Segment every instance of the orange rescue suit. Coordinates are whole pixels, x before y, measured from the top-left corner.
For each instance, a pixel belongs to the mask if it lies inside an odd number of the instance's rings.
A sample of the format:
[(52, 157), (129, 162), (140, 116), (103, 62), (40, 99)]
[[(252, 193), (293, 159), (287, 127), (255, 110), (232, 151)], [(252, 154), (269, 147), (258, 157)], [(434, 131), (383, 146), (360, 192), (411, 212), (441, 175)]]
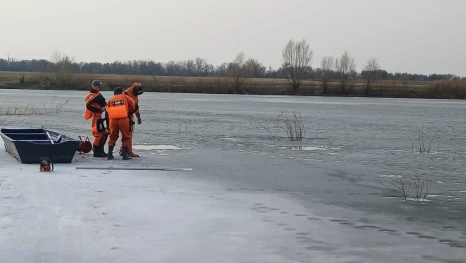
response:
[[(132, 139), (134, 135), (134, 126), (135, 122), (134, 120), (134, 116), (135, 114), (138, 119), (140, 119), (139, 100), (138, 101), (139, 96), (134, 93), (138, 93), (138, 91), (142, 90), (142, 84), (137, 82), (134, 82), (132, 86), (127, 88), (124, 92), (126, 95), (133, 99), (136, 104), (137, 109), (134, 113), (134, 115), (130, 113), (130, 124), (131, 136), (128, 153), (130, 157), (139, 157), (139, 155), (134, 153), (132, 149)], [(122, 148), (120, 148), (120, 156), (122, 152)]]
[(94, 146), (103, 147), (107, 139), (107, 134), (105, 129), (106, 128), (102, 129), (104, 119), (102, 119), (102, 108), (106, 106), (106, 102), (105, 99), (101, 93), (93, 89), (91, 89), (89, 93), (86, 95), (85, 100), (86, 108), (83, 115), (84, 119), (88, 120), (92, 117), (91, 131), (94, 138), (93, 144)]
[(119, 137), (120, 131), (122, 135), (122, 147), (129, 147), (131, 142), (131, 137), (130, 120), (129, 116), (137, 110), (137, 105), (134, 100), (124, 94), (119, 94), (114, 96), (108, 101), (107, 106), (107, 115), (109, 119), (109, 125), (110, 137), (108, 145), (114, 147)]

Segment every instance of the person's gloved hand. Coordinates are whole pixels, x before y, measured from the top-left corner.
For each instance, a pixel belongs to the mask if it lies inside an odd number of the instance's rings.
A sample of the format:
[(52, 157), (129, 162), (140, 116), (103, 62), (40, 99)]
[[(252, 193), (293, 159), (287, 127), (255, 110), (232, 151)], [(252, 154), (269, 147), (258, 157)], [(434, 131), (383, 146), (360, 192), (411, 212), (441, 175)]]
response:
[(138, 117), (137, 122), (139, 126), (142, 122), (142, 119), (140, 118), (139, 119)]

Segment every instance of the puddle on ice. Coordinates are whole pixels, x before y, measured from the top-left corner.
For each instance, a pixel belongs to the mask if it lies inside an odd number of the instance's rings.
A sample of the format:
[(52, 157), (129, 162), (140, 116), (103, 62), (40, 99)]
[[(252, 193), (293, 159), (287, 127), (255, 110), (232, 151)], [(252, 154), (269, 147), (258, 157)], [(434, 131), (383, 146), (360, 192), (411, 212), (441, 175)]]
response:
[(139, 150), (179, 150), (184, 148), (182, 148), (177, 146), (169, 145), (133, 145), (133, 148)]
[(439, 197), (443, 197), (443, 195), (439, 194), (429, 194), (426, 196), (430, 197), (434, 197), (432, 198)]
[(379, 177), (386, 178), (403, 178), (403, 176), (397, 175), (378, 175)]
[(414, 198), (406, 198), (406, 200), (404, 200), (400, 197), (390, 196), (385, 196), (381, 198), (386, 199), (398, 199), (402, 201), (409, 201), (422, 203), (425, 202), (431, 202), (431, 200), (422, 198), (418, 199)]
[(419, 198), (421, 199), (410, 198), (406, 198), (406, 201), (421, 202), (419, 203), (426, 202), (431, 202), (431, 200), (427, 199)]

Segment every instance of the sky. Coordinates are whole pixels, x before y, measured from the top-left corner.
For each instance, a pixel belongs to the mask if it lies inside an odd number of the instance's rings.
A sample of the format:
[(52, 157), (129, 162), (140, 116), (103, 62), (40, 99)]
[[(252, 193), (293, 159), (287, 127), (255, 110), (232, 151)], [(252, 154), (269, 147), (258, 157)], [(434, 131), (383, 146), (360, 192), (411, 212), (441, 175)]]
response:
[(466, 1), (462, 0), (258, 0), (97, 0), (66, 1), (62, 0), (0, 0), (0, 57), (13, 57), (17, 59), (50, 59), (54, 51), (58, 51), (83, 62), (107, 62), (133, 60), (152, 60), (163, 62), (191, 59), (201, 57), (215, 65), (231, 61), (241, 50), (248, 57), (257, 59), (267, 67), (278, 68), (282, 62), (282, 51), (290, 39), (308, 41), (313, 52), (312, 67), (319, 67), (323, 56), (339, 57), (347, 50), (355, 60), (357, 70), (361, 70), (369, 58), (376, 57), (381, 67), (390, 72), (404, 72), (424, 74), (454, 74), (466, 77)]

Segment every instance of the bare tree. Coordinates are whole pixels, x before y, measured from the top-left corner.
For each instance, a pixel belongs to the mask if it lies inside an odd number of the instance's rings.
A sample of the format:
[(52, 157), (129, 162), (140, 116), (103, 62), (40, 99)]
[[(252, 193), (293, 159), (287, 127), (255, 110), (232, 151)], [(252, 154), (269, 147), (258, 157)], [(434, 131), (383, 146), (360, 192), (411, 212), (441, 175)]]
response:
[(343, 55), (339, 58), (336, 59), (335, 64), (336, 69), (338, 74), (339, 74), (340, 83), (340, 87), (341, 91), (344, 95), (348, 95), (350, 91), (348, 87), (349, 82), (356, 76), (354, 58), (350, 57), (348, 53), (348, 51), (345, 51)]
[(68, 56), (57, 51), (55, 51), (52, 55), (51, 62), (53, 63), (52, 66), (52, 70), (56, 75), (56, 84), (58, 88), (62, 88), (64, 87), (71, 82), (73, 76), (72, 73), (72, 65), (74, 61), (74, 59)]
[(313, 56), (313, 52), (305, 39), (298, 42), (295, 42), (292, 38), (288, 43), (284, 49), (282, 53), (283, 59), (283, 63), (282, 68), (286, 76), (292, 87), (294, 92), (298, 90), (302, 84), (303, 79), (309, 74), (311, 69), (310, 64)]
[(245, 63), (245, 66), (251, 78), (252, 77), (260, 77), (265, 75), (266, 69), (263, 65), (263, 64), (259, 62), (259, 61), (253, 58), (249, 58)]
[(207, 62), (204, 58), (197, 57), (195, 60), (195, 67), (197, 76), (205, 76), (207, 72), (208, 68), (207, 67), (208, 63)]
[(194, 60), (190, 59), (189, 59), (184, 62), (184, 65), (186, 72), (185, 74), (189, 76), (194, 76), (195, 74), (195, 70), (196, 72), (195, 68), (196, 68)]
[(250, 77), (251, 73), (247, 66), (244, 52), (240, 52), (235, 58), (233, 61), (228, 64), (228, 74), (231, 78), (230, 82), (233, 88), (233, 92), (236, 93), (244, 93), (242, 86), (246, 79)]
[(328, 92), (328, 86), (329, 76), (334, 66), (334, 61), (332, 57), (323, 57), (322, 61), (321, 62), (322, 78), (323, 94), (327, 94)]
[(368, 60), (366, 64), (362, 73), (362, 75), (365, 80), (365, 95), (369, 95), (371, 87), (378, 78), (380, 73), (380, 67), (377, 61), (377, 58), (373, 57)]

